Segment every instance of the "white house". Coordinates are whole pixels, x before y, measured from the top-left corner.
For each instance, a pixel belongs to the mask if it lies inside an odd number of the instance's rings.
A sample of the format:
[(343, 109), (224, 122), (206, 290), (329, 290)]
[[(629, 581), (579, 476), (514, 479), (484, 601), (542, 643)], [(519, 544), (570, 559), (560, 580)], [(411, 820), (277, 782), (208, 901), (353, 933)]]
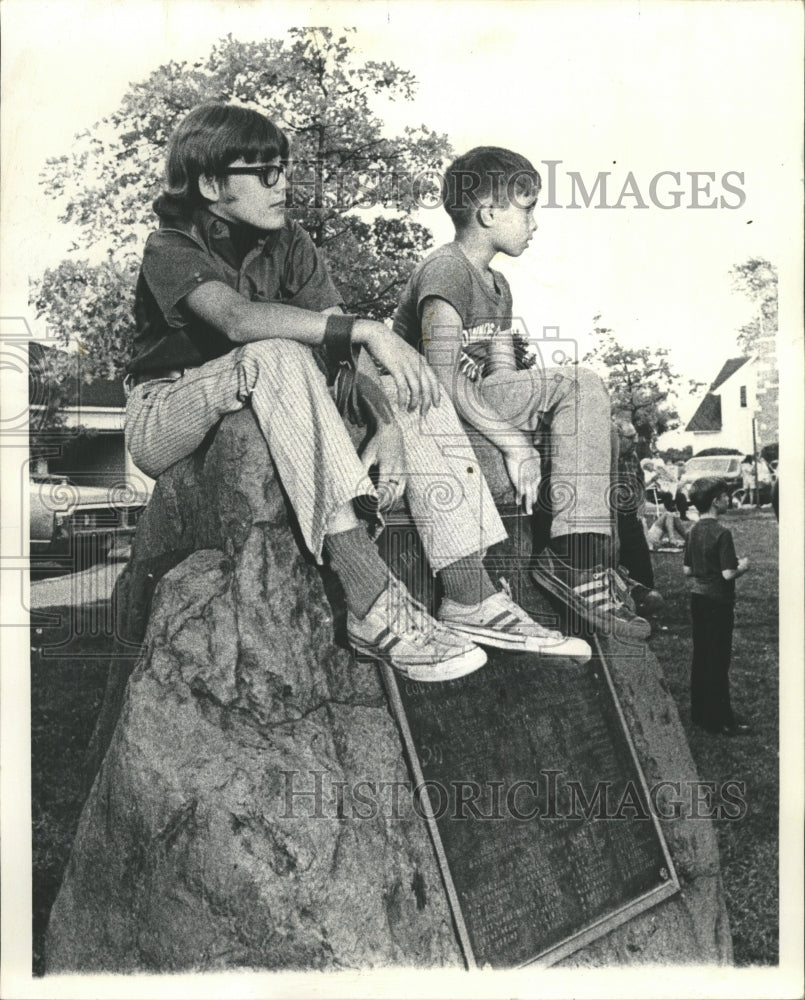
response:
[(757, 402), (756, 366), (754, 360), (746, 357), (727, 359), (684, 430), (694, 436), (693, 446), (695, 453), (705, 448), (717, 446), (739, 449), (745, 453), (753, 453), (753, 423)]
[(776, 368), (772, 369), (757, 355), (733, 358), (726, 361), (685, 428), (685, 439), (692, 444), (694, 454), (711, 447), (738, 449), (748, 455), (778, 440), (778, 381)]

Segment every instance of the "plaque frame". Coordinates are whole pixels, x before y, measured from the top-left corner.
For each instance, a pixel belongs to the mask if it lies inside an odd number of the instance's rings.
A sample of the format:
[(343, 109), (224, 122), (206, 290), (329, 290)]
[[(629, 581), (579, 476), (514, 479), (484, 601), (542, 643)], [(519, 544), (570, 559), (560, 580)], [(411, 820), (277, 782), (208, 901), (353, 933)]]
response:
[[(680, 885), (669, 849), (656, 815), (649, 809), (651, 822), (664, 859), (667, 878), (649, 890), (614, 908), (606, 914), (587, 923), (537, 954), (511, 968), (549, 967), (678, 892)], [(397, 676), (392, 668), (383, 662), (381, 672), (395, 718), (400, 728), (416, 786), (424, 787), (428, 793), (420, 797), (422, 808), (439, 866), (445, 890), (449, 901), (457, 935), (468, 971), (481, 968), (476, 957), (432, 804), (416, 745), (397, 685)], [(592, 640), (599, 659), (603, 677), (643, 795), (649, 800), (649, 789), (615, 689), (600, 640), (595, 635)]]

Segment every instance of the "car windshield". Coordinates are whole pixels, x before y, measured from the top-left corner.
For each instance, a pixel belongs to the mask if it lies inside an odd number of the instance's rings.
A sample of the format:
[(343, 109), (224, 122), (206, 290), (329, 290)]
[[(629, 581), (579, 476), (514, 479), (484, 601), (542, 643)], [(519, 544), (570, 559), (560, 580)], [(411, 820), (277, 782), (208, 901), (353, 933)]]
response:
[(739, 457), (714, 457), (695, 458), (688, 461), (685, 470), (685, 475), (706, 476), (715, 476), (734, 475), (738, 473), (740, 466)]

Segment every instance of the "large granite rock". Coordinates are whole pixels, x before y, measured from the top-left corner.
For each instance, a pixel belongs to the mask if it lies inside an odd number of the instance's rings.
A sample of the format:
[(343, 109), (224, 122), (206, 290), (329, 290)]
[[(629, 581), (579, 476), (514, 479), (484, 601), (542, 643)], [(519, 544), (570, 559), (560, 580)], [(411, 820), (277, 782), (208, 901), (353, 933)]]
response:
[[(294, 527), (250, 412), (227, 416), (211, 444), (161, 477), (134, 544), (132, 558), (118, 585), (119, 642), (88, 768), (92, 783), (63, 884), (52, 912), (46, 940), (46, 970), (165, 971), (238, 967), (328, 969), (389, 965), (459, 965), (462, 961), (426, 824), (409, 810), (371, 812), (349, 797), (357, 781), (403, 782), (409, 778), (399, 736), (375, 667), (357, 663), (336, 643), (341, 609), (338, 588), (301, 554)], [(663, 825), (685, 891), (565, 960), (565, 964), (728, 961), (732, 954), (711, 824), (683, 817)], [(654, 656), (621, 656), (612, 648), (612, 673), (648, 779), (695, 779), (695, 770), (671, 699)], [(481, 456), (502, 499), (507, 484), (491, 453)], [(532, 607), (541, 600), (523, 575), (515, 583)], [(491, 557), (512, 562), (512, 550)], [(528, 541), (517, 538), (519, 556)]]

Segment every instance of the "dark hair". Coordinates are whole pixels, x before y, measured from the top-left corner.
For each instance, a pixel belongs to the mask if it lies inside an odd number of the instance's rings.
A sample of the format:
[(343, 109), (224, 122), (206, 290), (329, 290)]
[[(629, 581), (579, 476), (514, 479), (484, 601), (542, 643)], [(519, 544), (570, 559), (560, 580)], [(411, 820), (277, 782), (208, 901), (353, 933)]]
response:
[(457, 229), (464, 229), (474, 216), (484, 199), (492, 195), (496, 205), (511, 202), (523, 206), (529, 205), (535, 201), (541, 188), (541, 179), (538, 172), (526, 157), (502, 147), (480, 146), (473, 149), (454, 160), (445, 173), (442, 185), (443, 204)]
[(198, 181), (201, 176), (221, 177), (226, 167), (241, 157), (246, 163), (266, 162), (277, 157), (286, 162), (289, 156), (289, 143), (285, 134), (260, 112), (231, 104), (205, 103), (191, 110), (176, 128), (168, 143), (165, 175), (166, 193), (194, 205), (204, 203), (198, 187)]
[(723, 493), (729, 494), (728, 484), (724, 479), (713, 477), (703, 477), (696, 480), (692, 485), (690, 493), (690, 499), (700, 513), (708, 513), (715, 499)]

